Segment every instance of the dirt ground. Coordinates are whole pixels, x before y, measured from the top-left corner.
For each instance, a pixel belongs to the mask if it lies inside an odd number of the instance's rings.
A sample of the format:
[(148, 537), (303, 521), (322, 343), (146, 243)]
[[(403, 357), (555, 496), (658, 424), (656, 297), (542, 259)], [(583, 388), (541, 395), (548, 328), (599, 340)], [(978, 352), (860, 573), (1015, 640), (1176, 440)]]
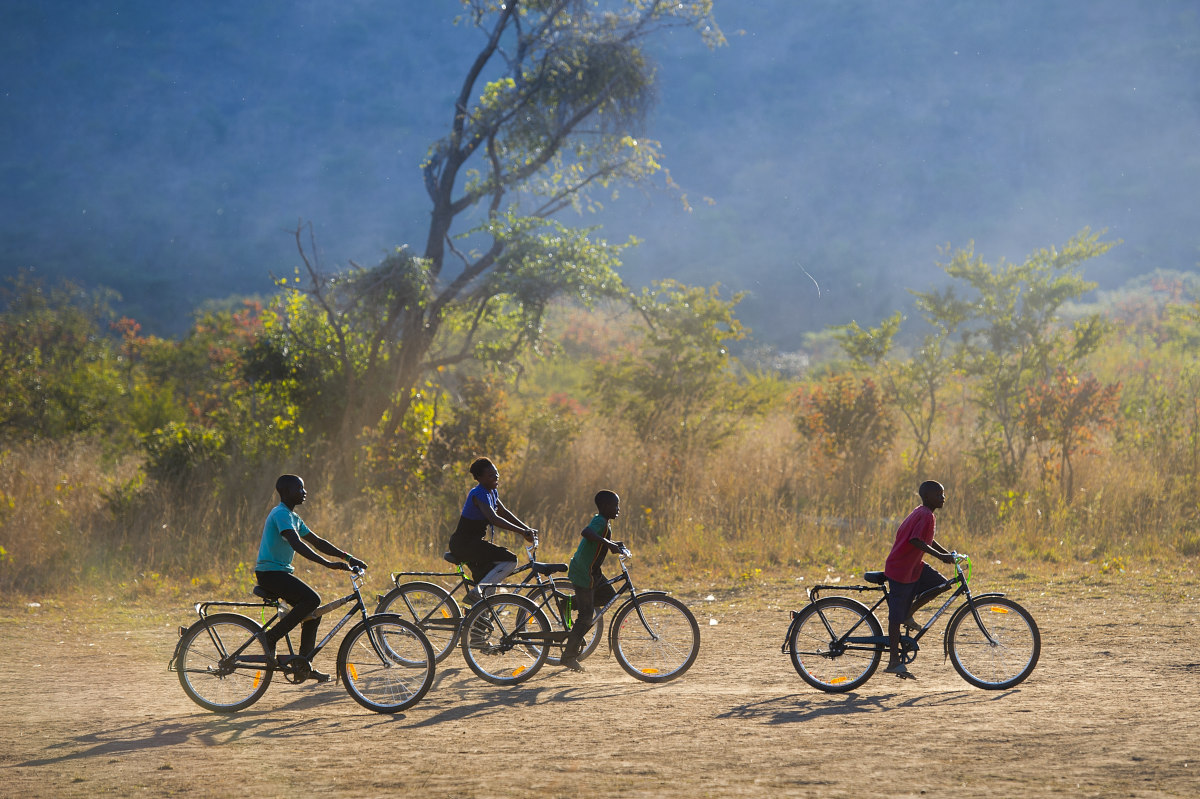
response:
[[(339, 684), (295, 686), (277, 680), (258, 704), (229, 718), (205, 712), (190, 702), (165, 666), (194, 597), (127, 606), (106, 596), (0, 605), (0, 796), (293, 796), (306, 789), (323, 796), (585, 797), (590, 796), (915, 796), (946, 792), (959, 796), (1039, 797), (1048, 796), (1194, 797), (1200, 794), (1200, 657), (1196, 607), (1200, 586), (1195, 574), (1100, 574), (1096, 570), (1046, 579), (977, 569), (976, 590), (1005, 590), (1034, 613), (1044, 641), (1040, 663), (1028, 682), (1008, 692), (970, 688), (941, 657), (939, 626), (911, 668), (920, 679), (904, 682), (879, 672), (855, 693), (828, 696), (805, 685), (779, 650), (791, 610), (805, 601), (802, 583), (783, 578), (734, 588), (703, 584), (675, 592), (691, 605), (702, 625), (702, 648), (696, 664), (683, 678), (662, 686), (644, 685), (625, 675), (602, 644), (581, 675), (548, 666), (521, 687), (499, 688), (475, 678), (456, 652), (439, 668), (435, 686), (422, 702), (398, 716), (374, 715), (355, 704)], [(332, 672), (336, 646), (330, 646), (317, 662)]]

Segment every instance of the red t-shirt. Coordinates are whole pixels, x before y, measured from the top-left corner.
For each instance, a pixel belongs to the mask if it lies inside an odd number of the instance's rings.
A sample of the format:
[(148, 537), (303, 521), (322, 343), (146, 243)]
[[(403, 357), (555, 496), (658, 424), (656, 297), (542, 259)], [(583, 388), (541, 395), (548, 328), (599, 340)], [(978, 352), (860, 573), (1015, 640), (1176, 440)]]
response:
[(935, 536), (935, 520), (933, 511), (922, 504), (914, 509), (903, 522), (897, 531), (893, 547), (887, 558), (884, 571), (887, 578), (900, 583), (911, 583), (917, 581), (921, 575), (923, 559), (925, 552), (909, 542), (916, 538), (928, 544), (933, 541)]

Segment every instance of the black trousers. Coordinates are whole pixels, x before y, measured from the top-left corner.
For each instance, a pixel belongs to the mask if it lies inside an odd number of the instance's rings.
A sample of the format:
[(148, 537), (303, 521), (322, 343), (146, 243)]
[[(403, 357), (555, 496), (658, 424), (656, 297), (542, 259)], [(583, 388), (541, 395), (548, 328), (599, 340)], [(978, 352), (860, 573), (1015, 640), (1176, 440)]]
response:
[(273, 627), (266, 634), (269, 644), (273, 647), (295, 627), (303, 622), (301, 630), (300, 655), (307, 655), (315, 646), (320, 619), (305, 620), (308, 616), (320, 606), (321, 600), (318, 593), (292, 573), (281, 571), (255, 571), (258, 584), (268, 591), (285, 600), (291, 606), (291, 610)]
[(591, 628), (596, 607), (604, 605), (614, 597), (615, 591), (601, 574), (593, 576), (593, 587), (583, 587), (573, 584), (574, 592), (574, 604), (577, 614), (564, 650), (565, 655), (575, 656), (581, 647), (583, 639)]

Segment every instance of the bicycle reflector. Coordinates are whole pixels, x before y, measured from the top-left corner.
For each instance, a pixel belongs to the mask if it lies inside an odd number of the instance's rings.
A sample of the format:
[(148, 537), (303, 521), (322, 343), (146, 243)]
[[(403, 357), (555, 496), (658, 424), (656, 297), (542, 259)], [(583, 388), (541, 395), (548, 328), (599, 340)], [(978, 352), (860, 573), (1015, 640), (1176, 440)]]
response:
[(652, 668), (647, 668), (641, 669), (642, 673), (651, 675), (658, 674), (660, 670), (650, 667)]

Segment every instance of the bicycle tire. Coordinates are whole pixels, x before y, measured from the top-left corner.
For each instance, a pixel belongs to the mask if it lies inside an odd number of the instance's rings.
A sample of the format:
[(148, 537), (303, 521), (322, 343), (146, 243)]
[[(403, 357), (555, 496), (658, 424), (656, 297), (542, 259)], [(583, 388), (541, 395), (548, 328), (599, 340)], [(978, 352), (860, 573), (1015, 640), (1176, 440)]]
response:
[(620, 607), (613, 618), (610, 643), (617, 661), (628, 674), (642, 681), (652, 683), (664, 683), (682, 676), (693, 664), (698, 654), (700, 643), (699, 626), (694, 616), (684, 603), (668, 595), (657, 593), (641, 594)]
[[(838, 693), (850, 691), (865, 683), (877, 670), (884, 650), (882, 644), (870, 649), (847, 649), (836, 642), (850, 630), (855, 628), (857, 635), (878, 637), (884, 635), (879, 622), (866, 606), (848, 597), (832, 596), (820, 599), (801, 610), (792, 627), (788, 643), (791, 661), (796, 671), (810, 686), (829, 693)], [(867, 630), (857, 633), (862, 627), (861, 621), (866, 623)]]
[(987, 597), (971, 602), (988, 632), (985, 636), (969, 606), (965, 604), (953, 617), (947, 629), (947, 646), (952, 664), (962, 678), (975, 687), (991, 690), (1012, 688), (1025, 680), (1033, 670), (1040, 656), (1040, 632), (1031, 614), (1015, 601), (1001, 597)]
[(382, 597), (376, 608), (376, 614), (394, 613), (418, 625), (429, 640), (433, 649), (435, 661), (441, 663), (453, 650), (459, 641), (462, 613), (458, 604), (444, 588), (430, 582), (412, 581), (395, 587)]
[[(274, 670), (267, 665), (267, 652), (262, 643), (256, 640), (245, 650), (237, 663), (229, 663), (226, 658), (261, 630), (261, 626), (247, 617), (233, 613), (222, 613), (209, 616), (191, 626), (182, 636), (177, 650), (176, 669), (181, 686), (190, 699), (207, 710), (219, 713), (234, 713), (253, 705), (268, 689)], [(259, 658), (259, 663), (240, 662), (246, 656)]]
[[(526, 591), (526, 595), (536, 603), (545, 613), (553, 631), (563, 631), (567, 629), (560, 610), (554, 597), (555, 590), (560, 595), (571, 596), (575, 590), (568, 579), (554, 578), (552, 590), (547, 584), (535, 584)], [(604, 618), (602, 614), (594, 622), (583, 641), (583, 645), (577, 658), (580, 662), (593, 653), (599, 644), (603, 634)], [(554, 666), (561, 665), (561, 648), (552, 646), (547, 652), (547, 664)]]
[(498, 593), (477, 602), (464, 620), (460, 646), (468, 666), (477, 676), (493, 684), (506, 686), (519, 684), (532, 677), (546, 662), (550, 646), (545, 637), (550, 630), (550, 624), (545, 614), (529, 599), (523, 595)]
[(348, 693), (361, 706), (378, 713), (396, 713), (416, 704), (430, 690), (435, 674), (435, 661), (432, 646), (419, 626), (395, 614), (374, 614), (355, 625), (342, 641), (337, 660), (338, 673)]

